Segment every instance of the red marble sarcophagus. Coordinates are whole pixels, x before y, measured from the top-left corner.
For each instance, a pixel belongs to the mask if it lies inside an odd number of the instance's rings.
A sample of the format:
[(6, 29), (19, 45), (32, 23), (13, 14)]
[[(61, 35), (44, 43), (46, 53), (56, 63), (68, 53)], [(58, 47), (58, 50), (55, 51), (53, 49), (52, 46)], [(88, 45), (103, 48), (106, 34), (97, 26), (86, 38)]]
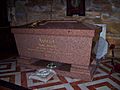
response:
[[(33, 63), (35, 59), (36, 58), (42, 61), (41, 63), (44, 64), (43, 61), (47, 62), (48, 61), (52, 61), (57, 62), (65, 64), (57, 69), (55, 69), (57, 73), (61, 75), (68, 76), (76, 78), (80, 78), (86, 80), (91, 80), (95, 70), (95, 66), (91, 63), (91, 53), (93, 45), (93, 41), (99, 37), (99, 32), (98, 28), (88, 24), (84, 24), (80, 22), (76, 21), (47, 21), (45, 22), (38, 22), (30, 24), (25, 26), (17, 27), (12, 28), (12, 31), (14, 34), (18, 50), (20, 57), (26, 57), (31, 59), (26, 59), (23, 61), (23, 59), (19, 59), (19, 63), (20, 62), (26, 63), (25, 62), (31, 63), (32, 62)], [(69, 64), (69, 68), (70, 69), (64, 69), (68, 67), (63, 67), (67, 64)]]

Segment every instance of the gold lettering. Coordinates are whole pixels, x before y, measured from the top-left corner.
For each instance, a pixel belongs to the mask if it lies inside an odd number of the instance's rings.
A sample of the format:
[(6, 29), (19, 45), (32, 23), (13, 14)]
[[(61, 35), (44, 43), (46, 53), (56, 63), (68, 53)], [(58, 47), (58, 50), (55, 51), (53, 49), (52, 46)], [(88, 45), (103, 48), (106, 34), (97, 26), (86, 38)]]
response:
[(46, 43), (51, 44), (55, 42), (54, 40), (45, 39), (44, 37), (44, 39), (40, 38), (39, 38), (40, 43)]

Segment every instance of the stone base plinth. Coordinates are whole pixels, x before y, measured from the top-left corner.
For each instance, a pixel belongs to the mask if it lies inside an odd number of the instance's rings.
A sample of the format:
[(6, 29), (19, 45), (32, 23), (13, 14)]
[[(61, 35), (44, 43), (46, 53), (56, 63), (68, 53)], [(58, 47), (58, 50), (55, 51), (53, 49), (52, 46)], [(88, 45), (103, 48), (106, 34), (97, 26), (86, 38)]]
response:
[[(89, 66), (85, 66), (70, 64), (60, 63), (59, 66), (58, 66), (54, 69), (58, 75), (65, 76), (78, 79), (81, 79), (85, 81), (91, 81), (93, 77), (94, 73), (96, 69), (96, 65), (92, 64), (94, 65)], [(25, 58), (21, 57), (23, 58), (18, 58), (17, 60), (17, 64), (22, 67), (25, 67), (36, 70), (42, 68), (46, 68), (46, 66), (50, 63), (52, 62), (50, 61), (37, 59)]]

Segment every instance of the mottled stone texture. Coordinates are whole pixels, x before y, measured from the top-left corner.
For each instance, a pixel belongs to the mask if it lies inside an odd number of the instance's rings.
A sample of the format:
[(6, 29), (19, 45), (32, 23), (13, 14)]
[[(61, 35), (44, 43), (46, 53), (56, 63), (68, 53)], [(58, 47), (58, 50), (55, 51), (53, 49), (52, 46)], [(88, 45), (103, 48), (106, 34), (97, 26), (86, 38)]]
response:
[[(38, 29), (32, 28), (12, 28), (12, 31), (14, 34), (18, 50), (20, 56), (25, 57), (42, 59), (51, 61), (55, 61), (57, 62), (71, 64), (71, 67), (70, 72), (57, 70), (58, 74), (69, 76), (76, 78), (82, 77), (83, 78), (87, 80), (90, 80), (92, 77), (94, 71), (92, 70), (95, 70), (95, 66), (93, 69), (93, 65), (90, 62), (92, 45), (93, 39), (97, 34), (95, 34), (96, 32), (96, 28), (92, 26), (92, 27), (79, 22), (64, 22), (58, 22), (57, 20), (57, 24), (50, 24), (53, 23), (49, 21), (46, 24), (39, 27), (36, 28)], [(75, 25), (77, 27), (75, 27), (71, 25)], [(64, 25), (64, 24), (66, 24), (66, 28)], [(63, 25), (64, 27), (62, 27), (62, 23)], [(48, 25), (49, 27), (46, 26)], [(70, 25), (70, 29), (69, 27)], [(21, 62), (23, 62), (22, 60)], [(84, 26), (81, 26), (82, 25)]]

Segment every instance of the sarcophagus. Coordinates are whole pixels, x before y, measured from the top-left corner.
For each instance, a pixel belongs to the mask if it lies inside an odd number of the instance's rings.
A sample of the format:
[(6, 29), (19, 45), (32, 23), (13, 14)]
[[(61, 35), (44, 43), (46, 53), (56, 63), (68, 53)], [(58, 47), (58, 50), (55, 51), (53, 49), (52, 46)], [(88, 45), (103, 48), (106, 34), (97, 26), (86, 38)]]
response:
[[(81, 78), (85, 80), (90, 80), (92, 77), (94, 73), (95, 67), (93, 67), (91, 59), (91, 54), (93, 45), (93, 41), (99, 37), (99, 32), (98, 28), (95, 27), (88, 24), (84, 24), (80, 22), (76, 21), (47, 21), (42, 23), (40, 22), (33, 23), (25, 26), (17, 27), (12, 28), (12, 31), (14, 34), (18, 50), (20, 57), (30, 57), (33, 63), (34, 61), (33, 57), (39, 59), (39, 63), (43, 63), (38, 65), (42, 65), (44, 64), (48, 61), (61, 63), (61, 66), (57, 69), (58, 68), (55, 69), (57, 73), (61, 75), (68, 76), (76, 78)], [(65, 69), (65, 68), (69, 68), (70, 69)], [(22, 58), (21, 61), (22, 62), (23, 62)]]

